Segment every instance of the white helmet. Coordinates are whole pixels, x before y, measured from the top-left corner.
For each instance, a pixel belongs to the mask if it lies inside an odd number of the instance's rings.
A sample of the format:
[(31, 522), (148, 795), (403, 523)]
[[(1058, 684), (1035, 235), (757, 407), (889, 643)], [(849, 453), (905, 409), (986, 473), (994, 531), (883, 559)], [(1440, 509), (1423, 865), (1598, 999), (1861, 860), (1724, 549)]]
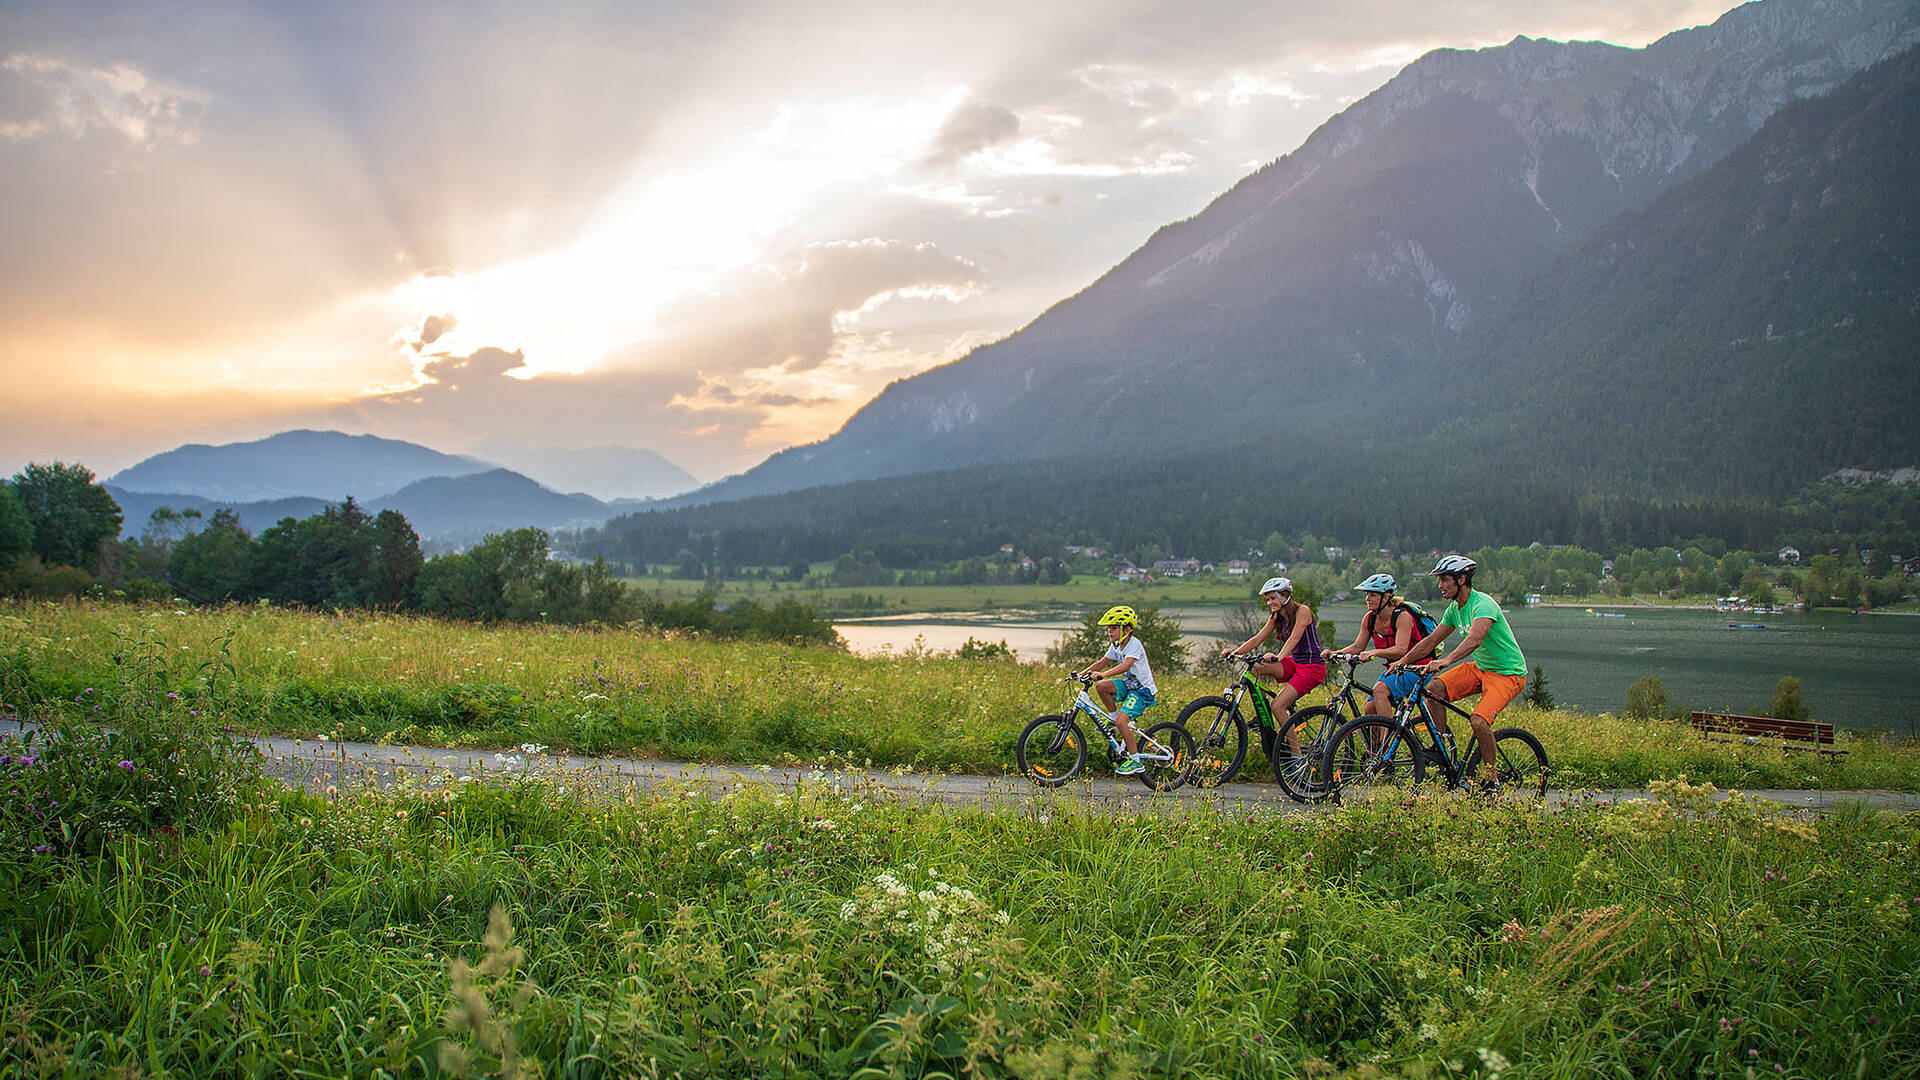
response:
[(1429, 576), (1447, 575), (1458, 576), (1471, 574), (1477, 567), (1477, 563), (1472, 559), (1456, 554), (1450, 554), (1441, 558), (1434, 568), (1429, 572)]
[(1270, 578), (1259, 590), (1260, 595), (1277, 592), (1284, 593), (1291, 593), (1293, 585), (1289, 578), (1283, 576)]

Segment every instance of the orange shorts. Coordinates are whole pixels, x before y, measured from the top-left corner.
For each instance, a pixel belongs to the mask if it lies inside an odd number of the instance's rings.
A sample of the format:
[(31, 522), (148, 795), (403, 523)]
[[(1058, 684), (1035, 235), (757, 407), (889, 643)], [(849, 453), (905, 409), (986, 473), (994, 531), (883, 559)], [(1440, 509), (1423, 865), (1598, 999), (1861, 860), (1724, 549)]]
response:
[(1437, 677), (1450, 700), (1457, 703), (1463, 698), (1478, 693), (1482, 696), (1472, 712), (1490, 724), (1498, 713), (1523, 692), (1526, 680), (1524, 675), (1509, 675), (1484, 672), (1470, 661), (1449, 669)]

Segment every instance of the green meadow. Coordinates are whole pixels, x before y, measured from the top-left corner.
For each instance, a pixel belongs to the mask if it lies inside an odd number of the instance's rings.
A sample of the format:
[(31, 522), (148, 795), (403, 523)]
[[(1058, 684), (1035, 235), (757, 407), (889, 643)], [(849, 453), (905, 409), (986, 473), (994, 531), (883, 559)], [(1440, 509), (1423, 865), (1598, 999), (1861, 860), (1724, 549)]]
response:
[(541, 740), (579, 748), (748, 761), (779, 758), (1005, 771), (1010, 732), (1061, 695), (1053, 672), (925, 655), (870, 662), (836, 652), (665, 639), (618, 631), (485, 628), (365, 615), (14, 605), (0, 619), (0, 693), (40, 728), (0, 743), (0, 1076), (288, 1077), (1499, 1077), (1892, 1076), (1920, 1074), (1920, 818), (1845, 802), (1817, 819), (1657, 773), (1682, 768), (1742, 777), (1810, 771), (1827, 784), (1912, 776), (1911, 747), (1856, 739), (1837, 763), (1703, 742), (1602, 717), (1527, 713), (1569, 775), (1651, 777), (1652, 799), (1556, 806), (1404, 792), (1303, 814), (1162, 803), (1122, 813), (1053, 791), (995, 809), (922, 803), (871, 785), (636, 791), (593, 771), (542, 782), (286, 791), (263, 779), (243, 735), (262, 730), (484, 744)]
[[(1027, 719), (1062, 708), (1069, 694), (1061, 672), (1040, 666), (922, 654), (867, 660), (832, 649), (707, 640), (618, 629), (463, 624), (365, 613), (313, 614), (263, 607), (200, 609), (101, 604), (12, 602), (0, 608), (0, 700), (24, 712), (84, 718), (125, 678), (114, 657), (145, 641), (165, 659), (157, 676), (178, 692), (190, 691), (216, 653), (231, 669), (223, 708), (242, 732), (453, 747), (502, 748), (533, 742), (576, 753), (719, 763), (865, 765), (998, 775), (1013, 772), (1012, 742)], [(1920, 789), (1920, 745), (1897, 736), (1842, 734), (1839, 756), (1701, 739), (1682, 724), (1514, 706), (1502, 718), (1537, 733), (1549, 753), (1556, 788), (1621, 788), (1682, 776), (1727, 788)], [(1148, 717), (1173, 718), (1183, 703), (1220, 689), (1217, 676), (1161, 673), (1162, 704)], [(1256, 752), (1247, 772), (1256, 780), (1266, 771)]]

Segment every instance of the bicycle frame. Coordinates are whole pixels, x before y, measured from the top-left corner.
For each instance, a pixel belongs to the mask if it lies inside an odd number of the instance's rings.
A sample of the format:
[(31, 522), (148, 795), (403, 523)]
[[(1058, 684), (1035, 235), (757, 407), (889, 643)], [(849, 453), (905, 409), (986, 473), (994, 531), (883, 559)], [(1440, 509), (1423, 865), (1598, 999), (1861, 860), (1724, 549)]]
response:
[[(1429, 695), (1425, 689), (1432, 676), (1420, 673), (1416, 691), (1397, 705), (1395, 715), (1399, 727), (1386, 748), (1388, 757), (1398, 746), (1398, 741), (1404, 733), (1412, 742), (1415, 750), (1438, 762), (1450, 787), (1456, 784), (1461, 773), (1461, 763), (1450, 725), (1442, 726), (1426, 703), (1431, 701), (1443, 706), (1443, 713), (1450, 712), (1471, 723), (1472, 714), (1449, 701)], [(1421, 746), (1415, 729), (1423, 725), (1434, 742), (1431, 747)]]
[[(1082, 685), (1063, 713), (1068, 724), (1076, 723), (1081, 712), (1086, 713), (1096, 729), (1107, 738), (1109, 759), (1118, 760), (1126, 753), (1117, 728), (1102, 705), (1094, 699), (1088, 686)], [(1144, 758), (1165, 763), (1173, 760), (1173, 753), (1156, 740), (1152, 740), (1151, 753), (1143, 732), (1135, 732), (1140, 755)], [(1064, 725), (1052, 748), (1055, 753), (1062, 747), (1067, 736), (1067, 730)]]
[(1237, 714), (1239, 703), (1251, 696), (1256, 721), (1261, 728), (1271, 730), (1276, 726), (1271, 701), (1277, 691), (1261, 684), (1251, 670), (1252, 664), (1259, 662), (1251, 654), (1231, 660), (1241, 668), (1238, 677), (1234, 683), (1223, 689), (1223, 695), (1227, 698), (1232, 712)]

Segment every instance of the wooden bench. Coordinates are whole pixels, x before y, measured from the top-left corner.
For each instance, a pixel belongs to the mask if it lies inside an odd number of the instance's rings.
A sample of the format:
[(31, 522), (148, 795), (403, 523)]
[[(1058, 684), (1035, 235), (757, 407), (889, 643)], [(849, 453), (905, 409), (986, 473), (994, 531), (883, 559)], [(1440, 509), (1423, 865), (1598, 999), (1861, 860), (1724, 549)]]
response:
[(1751, 742), (1758, 738), (1778, 739), (1785, 749), (1811, 749), (1823, 753), (1840, 754), (1848, 751), (1835, 749), (1834, 727), (1830, 723), (1694, 711), (1691, 715), (1690, 725), (1707, 737), (1729, 737)]

